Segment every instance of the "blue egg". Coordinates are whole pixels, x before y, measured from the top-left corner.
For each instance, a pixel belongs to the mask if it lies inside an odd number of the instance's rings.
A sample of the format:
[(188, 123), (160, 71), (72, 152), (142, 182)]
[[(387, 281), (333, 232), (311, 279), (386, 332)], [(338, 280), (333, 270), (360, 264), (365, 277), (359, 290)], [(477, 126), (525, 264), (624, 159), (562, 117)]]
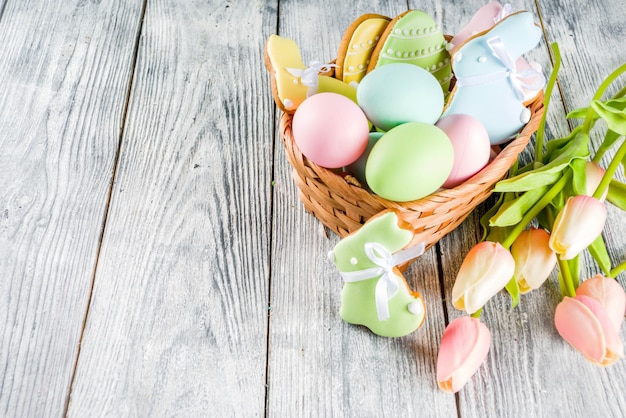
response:
[(403, 123), (414, 122), (433, 124), (438, 120), (442, 112), (444, 104), (444, 97), (442, 89), (437, 80), (430, 72), (412, 64), (397, 63), (381, 66), (368, 73), (359, 84), (357, 90), (357, 102), (372, 123), (383, 131), (387, 131)]
[(343, 171), (351, 174), (363, 185), (367, 185), (365, 173), (366, 171), (366, 163), (370, 153), (372, 149), (378, 140), (383, 136), (384, 132), (371, 132), (369, 134), (368, 143), (365, 150), (361, 156), (353, 163), (345, 167)]

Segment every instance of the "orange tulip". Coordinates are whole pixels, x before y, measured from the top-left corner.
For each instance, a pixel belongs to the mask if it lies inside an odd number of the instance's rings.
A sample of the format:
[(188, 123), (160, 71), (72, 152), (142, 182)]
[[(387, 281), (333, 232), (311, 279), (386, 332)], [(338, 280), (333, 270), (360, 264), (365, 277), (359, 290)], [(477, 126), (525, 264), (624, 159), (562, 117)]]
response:
[(593, 298), (602, 305), (618, 332), (624, 319), (624, 314), (626, 310), (626, 294), (620, 284), (614, 279), (605, 277), (599, 274), (585, 281), (576, 289), (576, 295), (584, 295)]
[(515, 262), (511, 253), (498, 243), (486, 241), (475, 245), (466, 256), (457, 275), (452, 291), (452, 297), (453, 305), (458, 309), (471, 314), (479, 310), (494, 295), (505, 287), (515, 272)]
[(470, 317), (461, 317), (452, 321), (447, 327), (442, 335), (437, 362), (437, 381), (440, 388), (444, 391), (452, 393), (458, 392), (475, 373), (488, 354), (491, 340), (489, 329), (478, 319)]
[(554, 252), (560, 255), (563, 260), (572, 259), (593, 242), (602, 233), (606, 219), (606, 209), (604, 203), (597, 199), (590, 196), (582, 195), (569, 198), (566, 203), (557, 216), (550, 236), (549, 245)]
[(616, 328), (603, 306), (593, 298), (583, 295), (579, 295), (573, 298), (567, 296), (558, 305), (555, 312), (555, 325), (560, 335), (589, 361), (597, 365), (606, 366), (613, 364), (624, 355), (623, 346)]
[(533, 289), (539, 288), (548, 277), (552, 271), (557, 261), (555, 253), (550, 249), (549, 244), (550, 235), (544, 229), (532, 228), (522, 232), (514, 242), (511, 247), (511, 253), (515, 261), (515, 271), (514, 276), (518, 283), (520, 293), (526, 293)]

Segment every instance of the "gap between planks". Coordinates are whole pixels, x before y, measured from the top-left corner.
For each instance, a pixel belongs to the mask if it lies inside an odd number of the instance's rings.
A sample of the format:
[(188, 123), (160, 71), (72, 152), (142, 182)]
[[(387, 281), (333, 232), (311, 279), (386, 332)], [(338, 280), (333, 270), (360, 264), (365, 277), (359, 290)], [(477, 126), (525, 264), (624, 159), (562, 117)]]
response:
[[(112, 198), (113, 188), (115, 182), (123, 138), (125, 131), (130, 100), (138, 57), (140, 40), (143, 28), (143, 24), (148, 0), (143, 0), (139, 19), (139, 23), (136, 35), (131, 66), (130, 78), (128, 84), (127, 93), (125, 99), (117, 148), (115, 154), (113, 168), (104, 210), (104, 215), (101, 228), (95, 262), (92, 277), (87, 305), (81, 327), (76, 356), (72, 370), (70, 382), (63, 413), (63, 416), (67, 417), (72, 392), (76, 375), (77, 367), (81, 352), (82, 342), (89, 314), (95, 281), (103, 242)], [(3, 8), (0, 12), (0, 20), (2, 17)]]

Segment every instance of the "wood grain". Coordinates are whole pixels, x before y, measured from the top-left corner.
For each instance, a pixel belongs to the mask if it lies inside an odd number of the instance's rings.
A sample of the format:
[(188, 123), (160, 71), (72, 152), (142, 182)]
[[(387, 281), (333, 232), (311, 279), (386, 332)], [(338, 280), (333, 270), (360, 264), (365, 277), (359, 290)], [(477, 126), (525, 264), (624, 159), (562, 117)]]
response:
[(65, 2), (60, 7), (52, 2), (24, 1), (6, 2), (0, 22), (0, 82), (3, 90), (0, 98), (0, 236), (0, 416), (59, 416), (63, 414), (76, 359), (95, 266), (132, 68), (133, 55), (140, 15), (140, 1)]
[(259, 75), (265, 73), (262, 50), (265, 39), (274, 28), (276, 5), (268, 4), (163, 1), (147, 3), (136, 70), (109, 218), (104, 235), (91, 304), (69, 407), (69, 416), (236, 416), (261, 416), (265, 407), (266, 333), (267, 321), (272, 132), (269, 116), (273, 111), (269, 86)]
[[(448, 321), (462, 315), (449, 303), (453, 281), (465, 254), (480, 238), (479, 217), (489, 206), (481, 205), (462, 225), (413, 264), (405, 275), (410, 286), (424, 295), (428, 312), (425, 326), (406, 338), (379, 338), (363, 328), (343, 323), (339, 316), (341, 278), (325, 255), (338, 241), (301, 207), (277, 131), (277, 116), (263, 59), (263, 44), (272, 32), (296, 40), (305, 61), (334, 59), (344, 29), (363, 12), (394, 16), (410, 7), (427, 11), (449, 34), (459, 29), (485, 1), (278, 1), (249, 2), (160, 0), (47, 2), (32, 0), (0, 1), (0, 346), (0, 416), (75, 416), (457, 416), (461, 417), (510, 416), (622, 416), (626, 408), (626, 362), (604, 369), (593, 367), (559, 337), (553, 325), (553, 312), (560, 298), (555, 273), (541, 290), (526, 295), (515, 310), (504, 292), (490, 301), (482, 317), (492, 332), (492, 347), (486, 362), (456, 397), (438, 390), (434, 371), (440, 337)], [(565, 113), (587, 104), (600, 80), (626, 60), (623, 44), (626, 4), (612, 0), (522, 0), (513, 5), (541, 16), (546, 37), (529, 56), (550, 72), (549, 42), (559, 41), (563, 57), (559, 88), (553, 93), (546, 132), (548, 139), (566, 135), (577, 122), (567, 123)], [(614, 265), (626, 258), (626, 215), (609, 205), (608, 226), (604, 233)], [(598, 272), (588, 255), (584, 256), (584, 277)], [(626, 274), (617, 279), (626, 286)], [(532, 145), (522, 158), (530, 158)]]

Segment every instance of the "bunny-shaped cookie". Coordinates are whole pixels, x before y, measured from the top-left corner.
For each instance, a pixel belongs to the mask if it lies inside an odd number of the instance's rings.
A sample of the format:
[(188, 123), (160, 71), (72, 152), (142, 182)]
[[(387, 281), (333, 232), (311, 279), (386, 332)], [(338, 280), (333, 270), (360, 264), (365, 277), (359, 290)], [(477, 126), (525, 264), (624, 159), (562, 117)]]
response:
[(541, 29), (534, 24), (533, 17), (529, 12), (517, 12), (501, 20), (490, 30), (472, 37), (456, 49), (452, 56), (452, 67), (457, 81), (442, 115), (457, 114), (467, 114), (479, 120), (487, 130), (492, 144), (501, 144), (514, 137), (530, 119), (530, 110), (524, 106), (524, 87), (532, 89), (544, 83), (543, 75), (534, 69), (517, 69), (516, 60), (524, 53), (534, 48), (540, 40), (542, 35)]
[(308, 67), (303, 63), (299, 48), (293, 40), (271, 34), (266, 43), (264, 51), (265, 64), (269, 71), (273, 96), (276, 104), (284, 112), (293, 113), (308, 96), (320, 92), (332, 92), (340, 94), (356, 102), (356, 89), (340, 80), (321, 74), (330, 71), (335, 65), (312, 61)]
[(410, 225), (401, 221), (399, 214), (392, 210), (386, 210), (370, 219), (357, 231), (342, 239), (329, 254), (329, 258), (334, 262), (345, 282), (342, 291), (342, 303), (339, 314), (345, 322), (366, 326), (377, 335), (392, 337), (404, 336), (416, 330), (423, 322), (425, 315), (425, 307), (419, 293), (410, 290), (404, 278), (396, 266), (422, 254), (425, 246), (421, 244), (402, 250), (411, 241), (414, 234)]
[[(448, 45), (450, 54), (454, 54), (458, 48), (470, 38), (478, 34), (489, 30), (498, 22), (514, 12), (510, 4), (503, 5), (496, 1), (492, 1), (479, 9), (472, 17), (469, 23), (456, 33)], [(532, 102), (545, 85), (545, 79), (544, 82), (535, 83), (532, 89), (523, 86), (525, 104)], [(529, 63), (524, 57), (520, 57), (515, 61), (517, 72), (524, 71), (530, 68), (541, 72), (541, 66), (536, 62)]]

